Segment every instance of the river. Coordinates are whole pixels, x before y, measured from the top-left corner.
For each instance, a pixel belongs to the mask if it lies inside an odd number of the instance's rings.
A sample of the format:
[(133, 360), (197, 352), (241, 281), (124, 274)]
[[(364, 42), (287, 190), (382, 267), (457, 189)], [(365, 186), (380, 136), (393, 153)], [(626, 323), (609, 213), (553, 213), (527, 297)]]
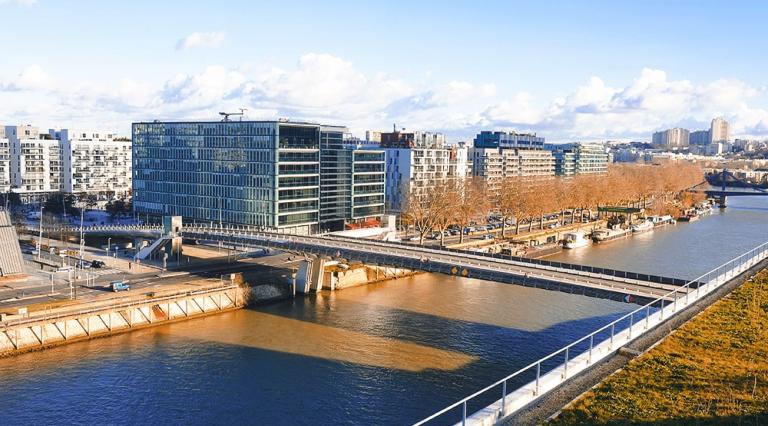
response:
[[(180, 424), (409, 424), (486, 385), (636, 307), (627, 304), (531, 288), (431, 274), (422, 275), (298, 299), (61, 347), (0, 360), (0, 424)], [(768, 239), (768, 197), (731, 198), (729, 208), (693, 223), (680, 224), (605, 245), (563, 252), (549, 259), (691, 278)]]

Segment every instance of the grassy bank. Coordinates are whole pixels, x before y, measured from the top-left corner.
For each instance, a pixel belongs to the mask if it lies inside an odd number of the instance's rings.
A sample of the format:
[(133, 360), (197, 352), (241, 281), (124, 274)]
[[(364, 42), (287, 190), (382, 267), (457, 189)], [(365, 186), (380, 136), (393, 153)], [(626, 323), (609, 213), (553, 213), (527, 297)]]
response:
[(768, 424), (768, 270), (763, 270), (757, 277), (749, 281), (684, 325), (652, 350), (631, 362), (621, 371), (613, 375), (562, 412), (553, 424), (626, 424), (659, 423), (667, 425), (710, 424)]

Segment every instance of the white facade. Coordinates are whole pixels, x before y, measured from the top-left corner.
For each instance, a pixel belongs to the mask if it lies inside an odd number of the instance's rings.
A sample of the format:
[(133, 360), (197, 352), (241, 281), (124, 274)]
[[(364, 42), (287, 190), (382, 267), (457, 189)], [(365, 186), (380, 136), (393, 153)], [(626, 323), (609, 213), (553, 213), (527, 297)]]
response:
[(472, 164), (472, 175), (486, 177), (489, 181), (512, 177), (539, 177), (554, 176), (555, 160), (551, 152), (547, 150), (529, 149), (470, 148), (470, 157)]
[(717, 117), (712, 120), (710, 130), (710, 135), (711, 139), (709, 143), (728, 142), (730, 138), (729, 128), (729, 124), (726, 120), (721, 117)]
[(131, 172), (132, 153), (130, 141), (115, 140), (112, 134), (103, 132), (66, 129), (58, 130), (51, 129), (50, 134), (60, 140), (63, 154), (62, 175), (62, 191), (69, 193), (107, 193), (124, 194), (130, 192), (132, 179)]
[(466, 147), (460, 146), (441, 148), (385, 148), (386, 154), (386, 200), (387, 208), (392, 211), (401, 211), (409, 193), (421, 194), (433, 187), (439, 182), (451, 179), (464, 179), (468, 173), (468, 151)]
[(41, 135), (36, 127), (25, 125), (21, 126), (5, 126), (5, 134), (9, 142), (10, 150), (10, 185), (20, 193), (41, 193), (56, 192), (61, 190), (61, 155), (59, 141), (52, 139), (46, 135)]
[(673, 128), (653, 133), (652, 144), (660, 147), (671, 148), (681, 148), (689, 146), (689, 142), (690, 134), (689, 130), (681, 128)]
[(11, 167), (10, 162), (10, 143), (9, 139), (5, 137), (5, 130), (4, 126), (0, 126), (0, 192), (9, 192), (11, 185), (11, 175), (10, 171)]

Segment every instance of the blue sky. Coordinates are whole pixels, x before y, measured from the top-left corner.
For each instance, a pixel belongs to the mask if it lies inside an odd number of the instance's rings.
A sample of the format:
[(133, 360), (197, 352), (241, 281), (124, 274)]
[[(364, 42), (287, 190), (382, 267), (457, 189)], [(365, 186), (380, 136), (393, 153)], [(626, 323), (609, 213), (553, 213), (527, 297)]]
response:
[(127, 132), (132, 120), (216, 118), (217, 111), (247, 107), (251, 118), (289, 117), (349, 125), (354, 133), (397, 126), (445, 131), (453, 140), (468, 139), (479, 129), (535, 130), (551, 140), (642, 139), (655, 129), (671, 126), (706, 127), (712, 116), (723, 115), (732, 122), (735, 134), (762, 137), (768, 134), (768, 100), (765, 76), (768, 4), (764, 2), (686, 1), (603, 2), (529, 1), (289, 2), (115, 1), (0, 0), (0, 45), (5, 53), (0, 70), (0, 123), (30, 122), (43, 127), (88, 127)]

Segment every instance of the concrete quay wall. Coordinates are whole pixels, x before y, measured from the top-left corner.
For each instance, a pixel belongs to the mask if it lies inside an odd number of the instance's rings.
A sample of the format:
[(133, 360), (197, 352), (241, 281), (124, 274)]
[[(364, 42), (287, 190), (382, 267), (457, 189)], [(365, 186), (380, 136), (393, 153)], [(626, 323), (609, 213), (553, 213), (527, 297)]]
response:
[(129, 331), (135, 329), (163, 324), (241, 308), (247, 301), (247, 293), (240, 286), (229, 284), (204, 289), (167, 294), (155, 297), (145, 294), (132, 296), (120, 301), (98, 301), (60, 308), (53, 312), (39, 313), (33, 316), (21, 316), (17, 315), (6, 318), (0, 325), (0, 357), (31, 351), (93, 338), (106, 336)]

